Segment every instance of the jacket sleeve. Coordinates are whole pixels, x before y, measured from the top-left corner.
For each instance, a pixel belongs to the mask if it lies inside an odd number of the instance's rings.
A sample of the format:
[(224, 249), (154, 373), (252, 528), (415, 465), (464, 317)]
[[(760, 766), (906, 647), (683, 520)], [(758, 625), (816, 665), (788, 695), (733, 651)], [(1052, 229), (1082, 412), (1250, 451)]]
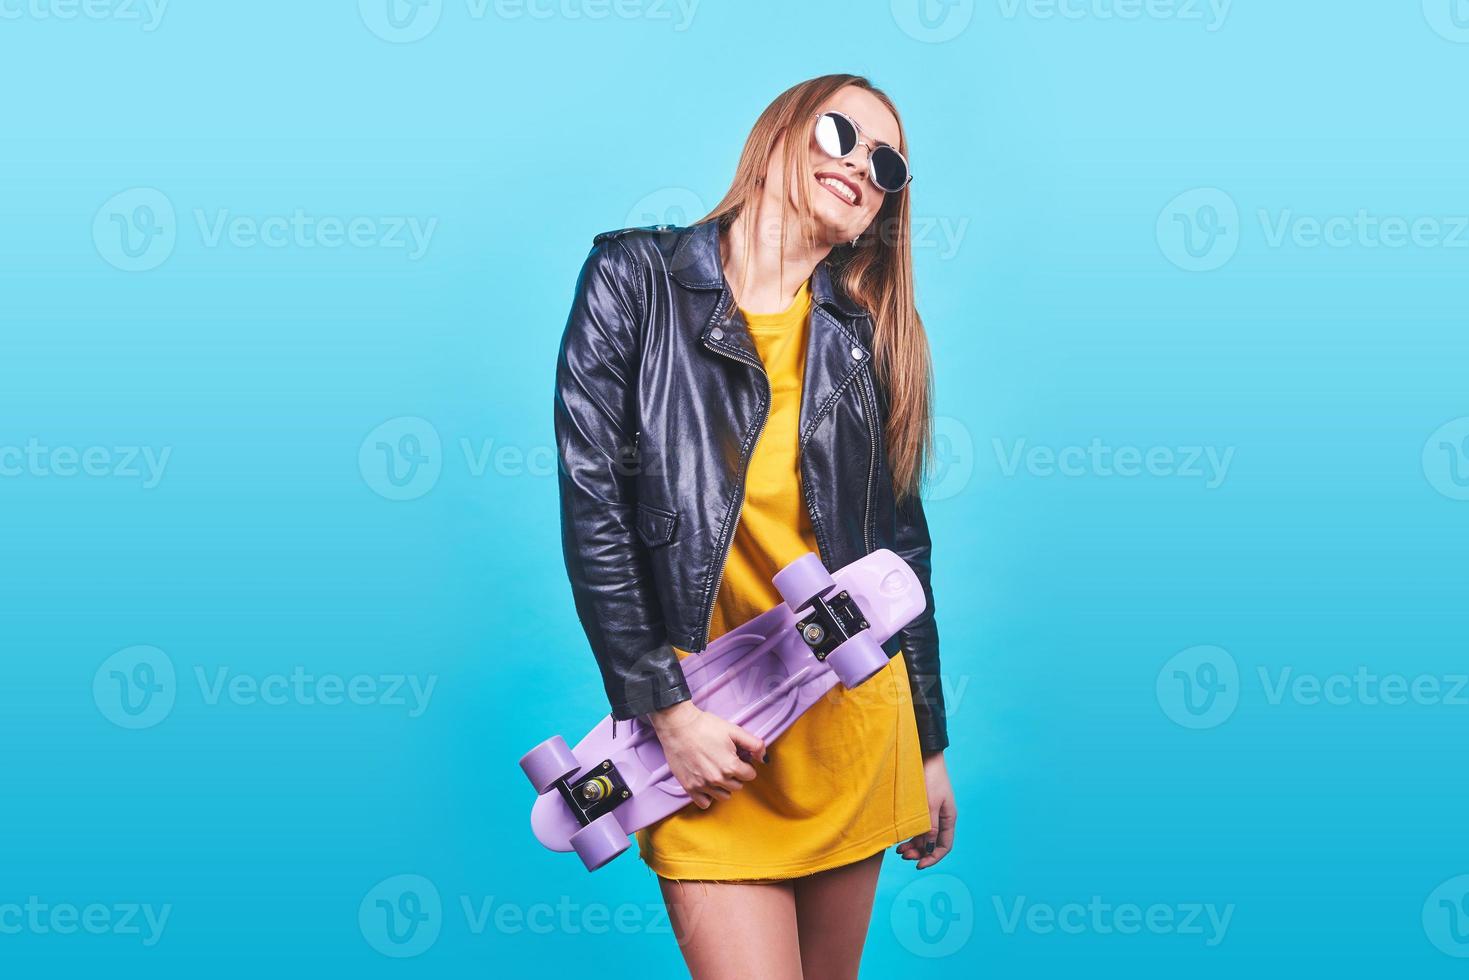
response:
[(691, 694), (667, 636), (646, 551), (636, 533), (636, 495), (637, 377), (644, 310), (641, 287), (630, 252), (616, 238), (598, 240), (583, 265), (557, 362), (554, 423), (559, 459), (559, 484), (563, 553), (577, 612), (598, 664), (614, 718), (627, 719), (689, 699)]
[(908, 672), (921, 750), (926, 753), (942, 750), (948, 745), (946, 713), (940, 675), (939, 642), (931, 580), (931, 540), (921, 499), (915, 492), (897, 507), (897, 552), (913, 569), (922, 584), (927, 603), (924, 613), (899, 633), (900, 645)]

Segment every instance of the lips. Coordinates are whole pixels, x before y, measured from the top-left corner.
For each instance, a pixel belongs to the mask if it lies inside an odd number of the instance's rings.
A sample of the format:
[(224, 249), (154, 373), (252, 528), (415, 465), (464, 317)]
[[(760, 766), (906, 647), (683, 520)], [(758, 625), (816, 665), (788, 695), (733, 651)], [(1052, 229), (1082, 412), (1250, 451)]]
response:
[(816, 174), (816, 181), (830, 193), (845, 204), (855, 207), (862, 203), (862, 192), (856, 183), (837, 173), (825, 171)]

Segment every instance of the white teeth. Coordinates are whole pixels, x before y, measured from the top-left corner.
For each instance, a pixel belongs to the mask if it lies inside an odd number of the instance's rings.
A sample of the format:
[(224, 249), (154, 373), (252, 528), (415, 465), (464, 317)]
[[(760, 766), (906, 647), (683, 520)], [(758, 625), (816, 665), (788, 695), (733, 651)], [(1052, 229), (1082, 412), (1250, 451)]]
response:
[(822, 185), (832, 189), (851, 204), (856, 204), (856, 195), (854, 191), (844, 183), (834, 178), (824, 177), (818, 179)]

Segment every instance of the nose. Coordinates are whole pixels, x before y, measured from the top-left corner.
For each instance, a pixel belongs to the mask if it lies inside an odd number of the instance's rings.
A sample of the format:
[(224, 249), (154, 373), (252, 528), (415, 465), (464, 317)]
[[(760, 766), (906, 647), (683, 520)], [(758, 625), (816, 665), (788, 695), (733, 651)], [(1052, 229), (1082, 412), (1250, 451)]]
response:
[(863, 179), (867, 178), (867, 171), (870, 164), (870, 155), (867, 151), (865, 145), (859, 144), (851, 153), (840, 161), (845, 168), (850, 171), (858, 178)]

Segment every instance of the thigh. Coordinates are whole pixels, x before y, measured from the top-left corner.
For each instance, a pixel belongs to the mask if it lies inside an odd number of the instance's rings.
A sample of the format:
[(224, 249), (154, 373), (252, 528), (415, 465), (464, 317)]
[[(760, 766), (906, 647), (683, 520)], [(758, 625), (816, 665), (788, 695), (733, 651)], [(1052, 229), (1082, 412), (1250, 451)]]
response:
[(743, 980), (752, 976), (774, 980), (801, 980), (801, 951), (797, 940), (795, 900), (791, 884), (784, 882), (761, 884), (733, 882), (676, 881), (659, 877), (660, 885), (674, 931), (693, 980)]
[(803, 878), (795, 881), (795, 896), (800, 954), (807, 980), (840, 980), (857, 977), (863, 948), (870, 921), (883, 852), (879, 852), (870, 858)]

